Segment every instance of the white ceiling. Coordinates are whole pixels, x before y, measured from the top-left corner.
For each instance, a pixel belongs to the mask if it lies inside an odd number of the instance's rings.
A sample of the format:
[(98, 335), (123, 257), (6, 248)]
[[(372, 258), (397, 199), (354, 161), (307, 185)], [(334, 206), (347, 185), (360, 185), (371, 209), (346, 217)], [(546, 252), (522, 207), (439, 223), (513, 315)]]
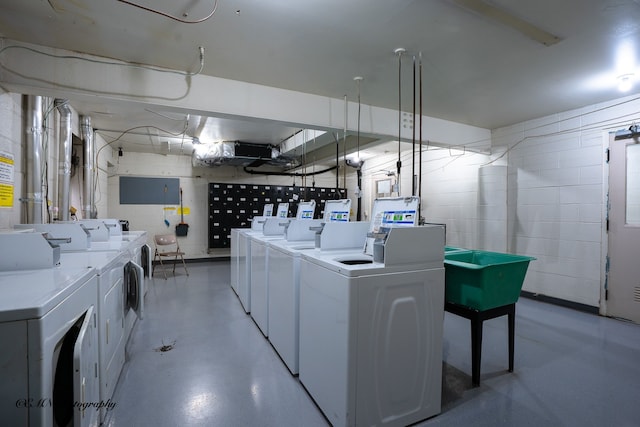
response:
[[(203, 74), (337, 98), (347, 95), (353, 101), (358, 91), (353, 76), (365, 77), (360, 87), (363, 104), (398, 109), (398, 59), (395, 48), (406, 48), (402, 66), (403, 110), (412, 111), (413, 57), (422, 54), (423, 110), (425, 115), (491, 129), (529, 119), (621, 97), (614, 80), (617, 75), (633, 72), (639, 75), (640, 21), (640, 0), (486, 0), (486, 4), (506, 13), (511, 22), (519, 18), (561, 39), (548, 47), (510, 26), (458, 5), (465, 0), (220, 0), (212, 17), (200, 23), (187, 24), (114, 0), (2, 0), (0, 7), (0, 35), (20, 41), (179, 70), (198, 70), (198, 45), (206, 48)], [(76, 103), (71, 104), (82, 114), (91, 115), (95, 128), (114, 130), (106, 136), (114, 138), (124, 130), (153, 123), (157, 128), (175, 133), (183, 132), (186, 114), (179, 111), (148, 111), (138, 105), (115, 105)], [(207, 125), (224, 139), (276, 143), (297, 131), (292, 127), (210, 118)], [(137, 0), (138, 4), (189, 20), (205, 18), (214, 8), (217, 0)], [(159, 130), (147, 128), (143, 133), (141, 152), (158, 143)], [(188, 136), (206, 119), (190, 116)]]

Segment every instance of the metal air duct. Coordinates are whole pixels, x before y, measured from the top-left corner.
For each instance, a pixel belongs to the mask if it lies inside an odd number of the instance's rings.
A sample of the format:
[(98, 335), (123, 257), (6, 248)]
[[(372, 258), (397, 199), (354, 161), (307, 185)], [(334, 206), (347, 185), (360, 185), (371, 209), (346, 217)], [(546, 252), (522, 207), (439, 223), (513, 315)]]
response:
[(60, 99), (55, 99), (55, 105), (60, 114), (60, 133), (58, 149), (58, 193), (57, 197), (58, 205), (58, 220), (67, 221), (71, 218), (69, 212), (70, 206), (70, 189), (71, 167), (72, 145), (71, 116), (71, 110), (68, 104), (68, 100)]
[(93, 129), (91, 126), (91, 118), (88, 116), (83, 116), (80, 118), (81, 128), (81, 135), (84, 142), (84, 169), (83, 206), (83, 218), (96, 218), (97, 216), (95, 211), (93, 208), (95, 204), (93, 188), (94, 188), (94, 174), (95, 170), (94, 161), (95, 145), (94, 147)]
[(27, 96), (27, 111), (26, 138), (27, 142), (26, 153), (26, 167), (27, 171), (26, 176), (26, 198), (21, 201), (27, 202), (27, 215), (26, 222), (37, 224), (43, 223), (42, 171), (42, 131), (43, 127), (42, 96), (30, 96)]

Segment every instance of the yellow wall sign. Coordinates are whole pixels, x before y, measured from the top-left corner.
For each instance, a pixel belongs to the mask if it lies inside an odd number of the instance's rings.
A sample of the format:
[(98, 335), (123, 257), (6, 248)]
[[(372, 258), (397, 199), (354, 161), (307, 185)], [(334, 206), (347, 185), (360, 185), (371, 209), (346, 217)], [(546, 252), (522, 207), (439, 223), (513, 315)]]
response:
[(0, 152), (0, 207), (13, 207), (14, 193), (14, 157), (12, 154), (4, 152)]
[(188, 207), (184, 207), (182, 208), (177, 208), (176, 211), (177, 214), (185, 215), (189, 215), (190, 213), (190, 208)]

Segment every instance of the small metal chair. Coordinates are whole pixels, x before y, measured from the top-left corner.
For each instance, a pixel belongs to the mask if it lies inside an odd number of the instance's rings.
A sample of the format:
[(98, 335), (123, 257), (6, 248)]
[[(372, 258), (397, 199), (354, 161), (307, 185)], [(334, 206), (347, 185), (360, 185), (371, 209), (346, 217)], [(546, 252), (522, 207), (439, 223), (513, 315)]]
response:
[(173, 258), (173, 273), (175, 276), (175, 266), (179, 256), (180, 257), (187, 276), (189, 275), (184, 258), (185, 253), (181, 251), (175, 234), (154, 235), (155, 248), (154, 261), (152, 271), (152, 277), (158, 260), (162, 268), (165, 280), (167, 279), (165, 267), (163, 262), (163, 258)]

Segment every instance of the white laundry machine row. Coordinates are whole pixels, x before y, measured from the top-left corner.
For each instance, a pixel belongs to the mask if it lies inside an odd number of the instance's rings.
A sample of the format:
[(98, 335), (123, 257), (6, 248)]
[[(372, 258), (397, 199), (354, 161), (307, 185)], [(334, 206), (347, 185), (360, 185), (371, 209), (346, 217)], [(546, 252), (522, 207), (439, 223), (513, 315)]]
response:
[(442, 349), (442, 328), (444, 313), (444, 268), (443, 263), (444, 227), (437, 225), (403, 228), (416, 222), (417, 206), (410, 202), (405, 208), (401, 199), (383, 202), (378, 208), (391, 202), (391, 207), (373, 211), (370, 236), (364, 251), (341, 255), (308, 251), (301, 254), (300, 277), (300, 324), (299, 379), (333, 426), (404, 426), (438, 414), (441, 409)]
[[(40, 232), (44, 232), (60, 241), (59, 249), (63, 254), (60, 268), (67, 268), (69, 264), (78, 265), (86, 264), (98, 268), (98, 325), (100, 352), (100, 389), (101, 401), (106, 402), (112, 395), (125, 361), (125, 347), (137, 319), (143, 319), (145, 286), (144, 262), (150, 263), (149, 252), (146, 242), (146, 232), (132, 232), (118, 233), (120, 226), (119, 222), (109, 231), (101, 221), (87, 219), (88, 225), (78, 222), (43, 224), (26, 224), (16, 225), (17, 229), (34, 229)], [(102, 407), (100, 414), (103, 421), (107, 408)], [(115, 235), (105, 240), (104, 236), (110, 233)]]
[(289, 235), (291, 239), (312, 239), (315, 233), (310, 227), (319, 225), (321, 221), (312, 220), (315, 210), (315, 201), (301, 201), (298, 205), (295, 219), (285, 218), (267, 218), (263, 227), (263, 234), (251, 234), (250, 253), (250, 280), (251, 316), (264, 336), (268, 337), (269, 322), (268, 313), (269, 288), (268, 275), (269, 270), (268, 255), (269, 250), (268, 242), (276, 240), (285, 240)]
[[(147, 234), (143, 231), (122, 232), (114, 237), (110, 237), (109, 230), (102, 220), (84, 220), (71, 222), (60, 222), (45, 224), (25, 224), (15, 225), (16, 229), (33, 229), (40, 232), (46, 232), (53, 237), (64, 240), (60, 243), (61, 252), (94, 252), (117, 251), (123, 254), (127, 262), (123, 271), (125, 323), (125, 343), (128, 338), (137, 319), (142, 318), (144, 299), (146, 289), (145, 272), (150, 271), (150, 250), (146, 242)], [(143, 266), (147, 266), (146, 271)]]
[(232, 289), (237, 296), (238, 294), (239, 263), (239, 248), (238, 246), (242, 228), (232, 228), (230, 232), (230, 284)]
[[(240, 244), (246, 246), (246, 241), (241, 243), (241, 239), (244, 239), (244, 232), (249, 231), (261, 231), (265, 220), (267, 217), (271, 217), (273, 212), (273, 203), (264, 204), (262, 216), (259, 216), (252, 218), (250, 229), (242, 228), (232, 228), (230, 234), (230, 262), (231, 266), (230, 279), (230, 284), (234, 292), (239, 296), (239, 282), (248, 283), (246, 279), (248, 273), (246, 271), (247, 265), (245, 260), (240, 261), (240, 255), (241, 251), (239, 247)], [(246, 256), (246, 248), (242, 250), (243, 256)], [(239, 272), (242, 264), (243, 272)]]
[[(279, 203), (277, 209), (276, 216), (265, 215), (251, 218), (251, 228), (247, 229), (238, 229), (237, 251), (238, 257), (237, 263), (231, 262), (232, 265), (237, 265), (237, 294), (242, 306), (246, 313), (250, 313), (251, 309), (251, 235), (263, 235), (264, 223), (269, 219), (287, 219), (289, 203)], [(271, 208), (267, 204), (264, 208), (264, 213), (271, 213)], [(234, 252), (232, 247), (232, 254)]]
[(0, 233), (0, 246), (3, 256), (0, 261), (0, 345), (4, 349), (0, 353), (0, 418), (4, 425), (23, 425), (49, 427), (55, 425), (98, 426), (100, 412), (96, 406), (100, 404), (99, 375), (99, 352), (97, 316), (97, 276), (94, 268), (59, 268), (59, 247), (53, 246), (39, 233)]
[(334, 242), (330, 249), (322, 248), (320, 239), (319, 247), (315, 249), (315, 240), (305, 241), (277, 241), (269, 242), (268, 262), (269, 266), (268, 276), (269, 288), (268, 313), (269, 321), (269, 340), (291, 373), (297, 375), (299, 371), (299, 325), (300, 263), (302, 254), (309, 251), (313, 252), (338, 254), (343, 253), (347, 254), (355, 251), (362, 250), (369, 226), (369, 222), (338, 222), (336, 223), (326, 223), (322, 230), (325, 237), (324, 242)]

